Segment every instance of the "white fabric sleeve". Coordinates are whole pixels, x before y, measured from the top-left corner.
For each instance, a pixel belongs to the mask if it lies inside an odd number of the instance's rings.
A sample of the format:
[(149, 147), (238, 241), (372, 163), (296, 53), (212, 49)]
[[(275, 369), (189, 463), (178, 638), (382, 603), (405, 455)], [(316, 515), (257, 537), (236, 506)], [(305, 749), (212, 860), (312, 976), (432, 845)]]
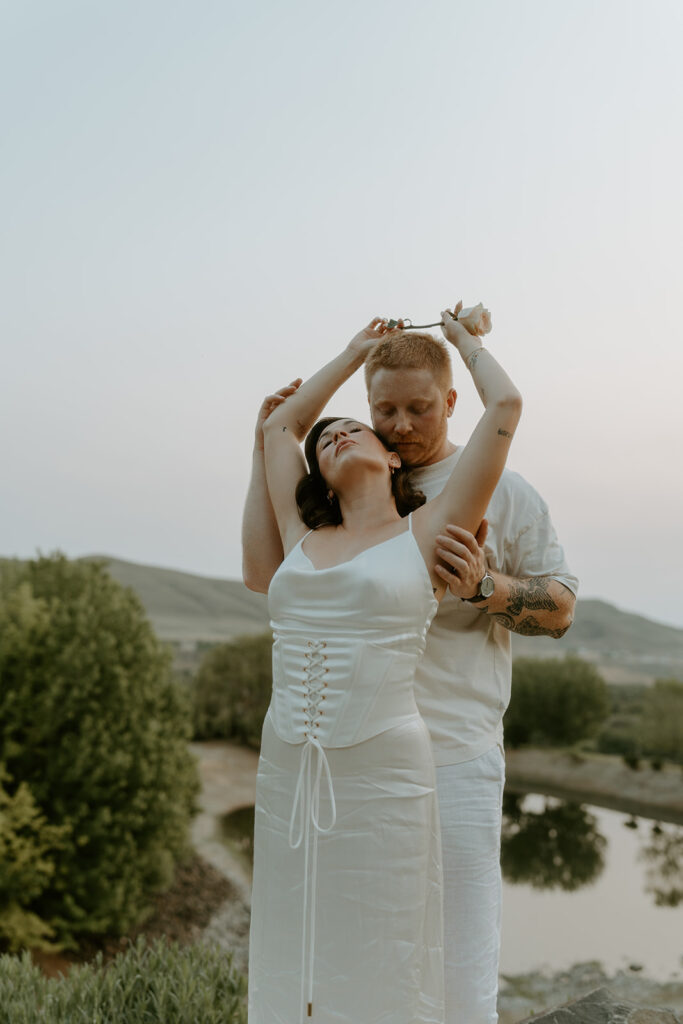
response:
[(550, 516), (548, 507), (541, 497), (522, 477), (518, 481), (523, 484), (522, 493), (515, 496), (521, 499), (515, 510), (514, 520), (505, 536), (502, 572), (518, 578), (538, 576), (545, 576), (558, 580), (576, 595), (578, 590), (578, 578), (571, 572)]

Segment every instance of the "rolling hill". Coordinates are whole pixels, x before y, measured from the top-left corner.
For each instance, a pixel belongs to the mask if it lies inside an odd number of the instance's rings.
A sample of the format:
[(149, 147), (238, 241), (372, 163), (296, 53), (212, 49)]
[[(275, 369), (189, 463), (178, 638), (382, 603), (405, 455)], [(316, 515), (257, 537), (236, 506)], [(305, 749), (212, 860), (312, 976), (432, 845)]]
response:
[[(265, 596), (250, 592), (241, 581), (212, 578), (100, 556), (87, 556), (103, 561), (114, 578), (137, 593), (159, 637), (173, 644), (177, 652), (184, 652), (184, 662), (191, 665), (205, 645), (225, 641), (240, 635), (268, 631), (269, 620)], [(683, 630), (658, 623), (640, 615), (626, 612), (603, 600), (578, 599), (574, 626), (561, 640), (513, 636), (514, 656), (560, 657), (567, 653), (575, 653), (594, 662), (609, 682), (651, 682), (655, 678), (669, 676), (683, 679)]]
[[(239, 581), (208, 578), (99, 556), (108, 563), (109, 571), (121, 583), (132, 588), (138, 593), (159, 636), (188, 648), (198, 643), (223, 641), (241, 634), (261, 632), (268, 629), (268, 614), (265, 596), (252, 593)], [(574, 626), (561, 640), (513, 636), (513, 651), (516, 656), (552, 657), (575, 653), (596, 663), (610, 682), (650, 682), (656, 677), (673, 676), (683, 679), (683, 630), (661, 624), (635, 614), (621, 611), (613, 605), (602, 600), (578, 599)]]

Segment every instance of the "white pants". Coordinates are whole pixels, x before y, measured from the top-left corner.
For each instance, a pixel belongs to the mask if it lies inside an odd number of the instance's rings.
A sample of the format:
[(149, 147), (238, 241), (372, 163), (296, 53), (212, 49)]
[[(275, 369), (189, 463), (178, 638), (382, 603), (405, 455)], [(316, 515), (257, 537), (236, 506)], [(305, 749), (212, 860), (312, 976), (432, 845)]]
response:
[(505, 775), (505, 762), (501, 749), (496, 746), (484, 754), (470, 761), (437, 768), (437, 785), (441, 822), (444, 894), (445, 1024), (496, 1024), (501, 914), (500, 840), (502, 799)]

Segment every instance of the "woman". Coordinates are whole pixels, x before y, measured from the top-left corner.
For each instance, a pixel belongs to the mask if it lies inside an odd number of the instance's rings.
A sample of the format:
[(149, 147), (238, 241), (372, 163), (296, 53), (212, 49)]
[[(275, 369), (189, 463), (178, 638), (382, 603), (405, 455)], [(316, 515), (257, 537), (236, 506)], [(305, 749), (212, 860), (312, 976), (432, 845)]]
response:
[(324, 420), (311, 431), (306, 443), (308, 473), (298, 444), (337, 388), (355, 371), (386, 332), (386, 322), (376, 317), (341, 353), (269, 414), (264, 426), (267, 483), (286, 556), (268, 591), (273, 630), (273, 697), (264, 725), (257, 788), (249, 989), (249, 1024), (293, 1024), (310, 1019), (318, 1024), (439, 1024), (443, 1021), (443, 980), (440, 849), (433, 765), (429, 735), (415, 705), (411, 683), (429, 624), (447, 587), (448, 572), (435, 562), (435, 540), (452, 521), (475, 533), (504, 465), (521, 409), (521, 398), (500, 365), (457, 320), (457, 310), (442, 314), (443, 333), (461, 354), (485, 403), (485, 411), (441, 495), (427, 504), (398, 484), (401, 460), (366, 425), (350, 419)]

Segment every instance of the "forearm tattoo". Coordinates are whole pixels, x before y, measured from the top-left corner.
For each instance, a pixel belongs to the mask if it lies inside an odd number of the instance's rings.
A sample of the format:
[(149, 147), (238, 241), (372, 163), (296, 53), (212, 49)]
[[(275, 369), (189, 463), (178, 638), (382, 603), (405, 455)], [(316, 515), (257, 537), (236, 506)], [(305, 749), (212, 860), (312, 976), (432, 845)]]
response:
[(551, 612), (561, 611), (549, 591), (550, 577), (535, 577), (512, 581), (509, 587), (508, 601), (504, 612), (493, 613), (492, 617), (508, 630), (526, 636), (548, 636), (557, 640), (567, 632), (569, 625), (559, 628), (544, 626), (534, 614), (524, 614), (525, 610), (531, 612)]
[(497, 432), (499, 436), (500, 435), (508, 438), (512, 438), (513, 434), (499, 427)]

